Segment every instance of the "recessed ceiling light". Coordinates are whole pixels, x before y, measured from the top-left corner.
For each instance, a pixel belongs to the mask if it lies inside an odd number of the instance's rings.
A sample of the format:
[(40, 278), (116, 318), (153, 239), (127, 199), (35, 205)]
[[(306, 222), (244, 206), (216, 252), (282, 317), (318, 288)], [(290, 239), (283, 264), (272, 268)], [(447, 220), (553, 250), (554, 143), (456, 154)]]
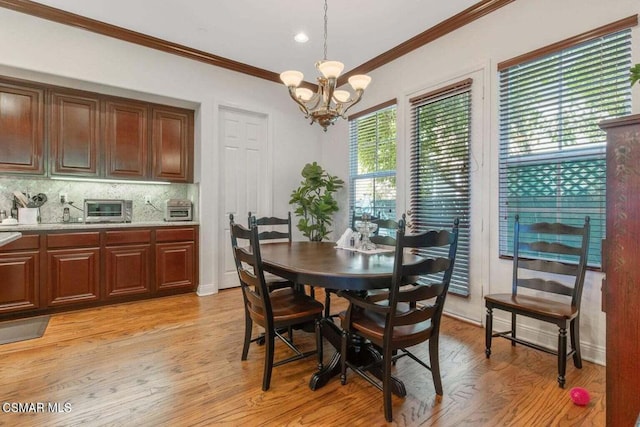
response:
[(304, 32), (300, 32), (294, 36), (294, 40), (299, 43), (304, 43), (308, 41), (309, 39), (309, 38)]

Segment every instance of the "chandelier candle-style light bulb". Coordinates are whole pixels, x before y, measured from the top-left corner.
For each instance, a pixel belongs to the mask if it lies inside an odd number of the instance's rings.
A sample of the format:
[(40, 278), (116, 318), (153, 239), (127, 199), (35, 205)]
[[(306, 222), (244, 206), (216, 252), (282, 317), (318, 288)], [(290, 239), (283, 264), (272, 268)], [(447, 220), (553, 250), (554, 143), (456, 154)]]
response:
[(349, 91), (336, 89), (337, 80), (344, 69), (344, 63), (327, 59), (327, 0), (325, 0), (324, 11), (324, 59), (315, 64), (321, 76), (317, 77), (317, 94), (309, 89), (299, 87), (304, 77), (303, 73), (293, 70), (285, 71), (280, 74), (280, 78), (289, 90), (290, 97), (298, 104), (305, 117), (311, 119), (311, 124), (318, 122), (326, 132), (328, 126), (334, 124), (338, 118), (346, 118), (346, 112), (354, 105), (360, 101), (365, 90), (371, 81), (371, 77), (364, 75), (356, 75), (349, 77), (348, 82), (355, 92), (353, 96)]

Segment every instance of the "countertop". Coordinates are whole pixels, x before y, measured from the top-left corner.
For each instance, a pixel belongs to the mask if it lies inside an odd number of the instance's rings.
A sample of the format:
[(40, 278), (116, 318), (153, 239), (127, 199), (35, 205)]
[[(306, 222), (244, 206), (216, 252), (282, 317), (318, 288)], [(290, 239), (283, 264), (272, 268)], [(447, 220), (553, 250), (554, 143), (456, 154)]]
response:
[(0, 246), (2, 246), (15, 240), (19, 239), (22, 235), (20, 232), (0, 232)]
[(0, 224), (0, 236), (8, 232), (12, 233), (24, 231), (35, 231), (74, 230), (91, 229), (128, 228), (151, 227), (170, 227), (199, 225), (198, 221), (173, 221), (169, 222), (163, 221), (153, 221), (149, 222), (115, 223), (45, 223), (29, 225), (22, 224), (12, 225), (4, 225)]

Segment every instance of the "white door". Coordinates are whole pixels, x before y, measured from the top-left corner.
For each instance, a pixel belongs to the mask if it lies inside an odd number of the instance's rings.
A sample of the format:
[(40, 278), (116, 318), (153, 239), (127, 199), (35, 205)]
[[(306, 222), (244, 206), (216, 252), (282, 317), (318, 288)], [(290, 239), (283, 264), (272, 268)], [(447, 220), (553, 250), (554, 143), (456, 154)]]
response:
[(221, 107), (219, 118), (220, 141), (222, 145), (221, 178), (221, 193), (224, 209), (220, 225), (222, 238), (218, 252), (222, 258), (219, 265), (223, 266), (219, 283), (219, 289), (239, 286), (238, 278), (230, 245), (229, 214), (233, 213), (235, 222), (246, 226), (248, 212), (266, 212), (270, 191), (267, 176), (268, 165), (267, 144), (267, 117), (264, 115), (236, 109)]

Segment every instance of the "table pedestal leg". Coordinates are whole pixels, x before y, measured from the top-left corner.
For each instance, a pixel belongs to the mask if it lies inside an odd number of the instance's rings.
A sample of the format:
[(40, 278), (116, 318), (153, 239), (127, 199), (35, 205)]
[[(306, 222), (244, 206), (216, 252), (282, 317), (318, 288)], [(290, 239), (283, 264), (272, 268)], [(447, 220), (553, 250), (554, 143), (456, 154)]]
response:
[[(323, 387), (333, 376), (339, 376), (341, 369), (341, 355), (339, 349), (332, 356), (329, 362), (319, 371), (313, 374), (310, 381), (309, 387), (313, 390)], [(365, 366), (370, 364), (375, 361), (380, 360), (382, 356), (370, 345), (364, 344), (360, 346), (360, 351), (350, 351), (348, 355), (350, 361), (355, 364), (361, 366)], [(322, 326), (323, 337), (337, 349), (341, 348), (341, 331), (330, 319), (324, 319)], [(400, 397), (406, 396), (406, 391), (403, 382), (392, 376), (392, 393)], [(383, 375), (381, 366), (368, 371), (377, 378), (382, 380)]]

